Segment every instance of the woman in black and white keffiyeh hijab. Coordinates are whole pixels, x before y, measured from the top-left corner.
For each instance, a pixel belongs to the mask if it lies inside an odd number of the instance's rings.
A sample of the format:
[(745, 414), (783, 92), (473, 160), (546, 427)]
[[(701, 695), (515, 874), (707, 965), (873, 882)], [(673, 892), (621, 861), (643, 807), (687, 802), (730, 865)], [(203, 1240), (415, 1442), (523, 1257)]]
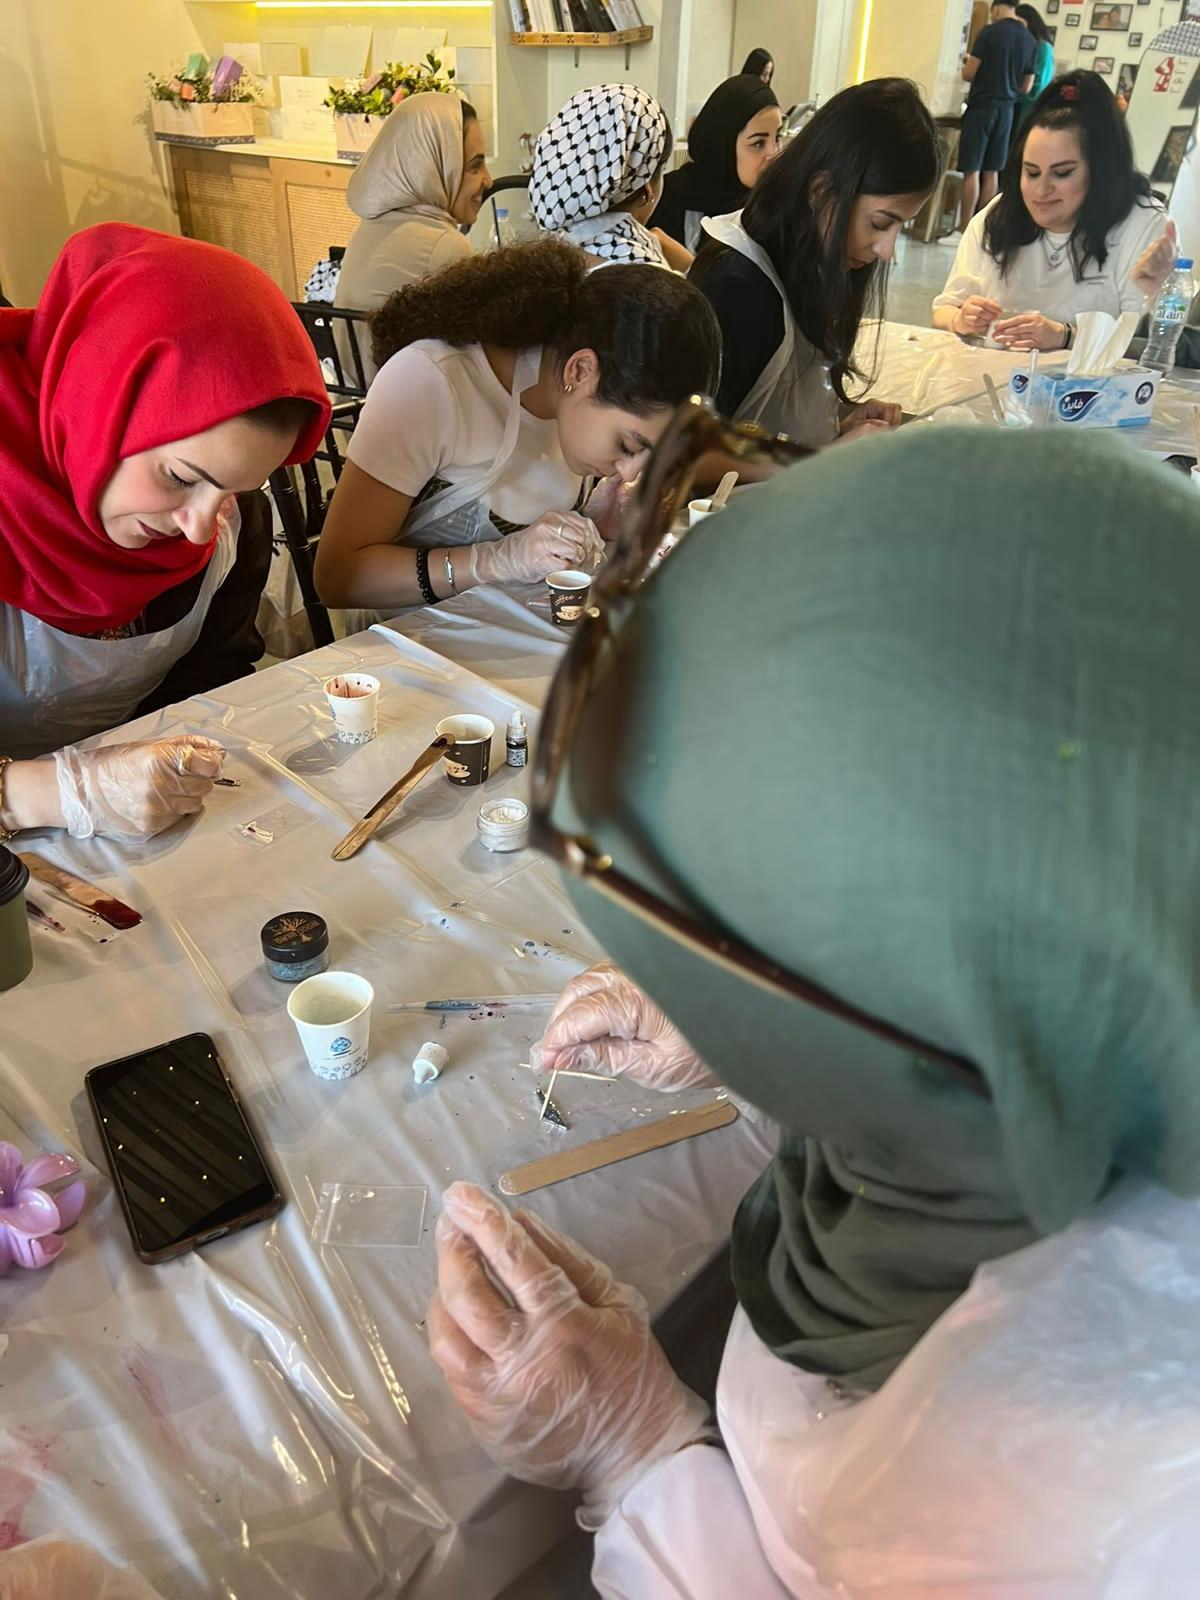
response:
[(535, 150), (529, 193), (532, 212), (541, 230), (567, 240), (603, 262), (637, 262), (668, 266), (660, 241), (643, 224), (659, 203), (663, 171), (672, 151), (672, 134), (667, 115), (654, 97), (632, 84), (605, 84), (580, 90), (562, 107), (539, 136)]

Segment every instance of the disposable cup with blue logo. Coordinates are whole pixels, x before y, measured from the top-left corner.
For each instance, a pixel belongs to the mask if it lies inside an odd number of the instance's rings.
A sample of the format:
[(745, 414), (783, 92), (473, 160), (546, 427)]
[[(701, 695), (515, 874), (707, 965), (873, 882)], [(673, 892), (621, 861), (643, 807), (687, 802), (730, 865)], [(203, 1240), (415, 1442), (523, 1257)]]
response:
[(364, 1068), (368, 1059), (371, 1009), (374, 998), (373, 987), (365, 978), (348, 972), (327, 971), (300, 982), (289, 997), (287, 1010), (295, 1025), (310, 1068), (319, 1077), (328, 1081), (340, 1081), (354, 1076)]

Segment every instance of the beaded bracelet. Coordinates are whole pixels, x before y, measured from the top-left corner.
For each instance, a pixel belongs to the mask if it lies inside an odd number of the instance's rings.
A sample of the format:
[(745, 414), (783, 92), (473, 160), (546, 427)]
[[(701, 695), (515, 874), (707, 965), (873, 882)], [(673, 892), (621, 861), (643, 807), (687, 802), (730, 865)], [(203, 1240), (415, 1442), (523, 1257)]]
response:
[(431, 606), (439, 602), (431, 582), (429, 572), (429, 553), (427, 549), (419, 548), (416, 552), (416, 575), (418, 584), (423, 600)]
[(12, 840), (16, 835), (16, 830), (8, 828), (3, 821), (3, 814), (5, 805), (7, 772), (14, 759), (10, 757), (0, 757), (0, 843), (6, 843)]

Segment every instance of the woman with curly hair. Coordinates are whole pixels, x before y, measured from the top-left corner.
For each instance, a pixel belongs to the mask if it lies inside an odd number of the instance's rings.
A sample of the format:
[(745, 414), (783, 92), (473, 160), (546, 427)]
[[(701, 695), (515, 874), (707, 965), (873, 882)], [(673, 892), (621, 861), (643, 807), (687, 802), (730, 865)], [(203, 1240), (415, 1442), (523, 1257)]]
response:
[(480, 256), (393, 295), (372, 321), (379, 374), (371, 387), (326, 519), (316, 567), (317, 588), (328, 605), (389, 610), (445, 599), (479, 583), (535, 582), (557, 569), (593, 565), (604, 548), (597, 527), (582, 511), (584, 479), (610, 479), (614, 488), (636, 476), (679, 401), (715, 387), (720, 359), (720, 330), (703, 296), (683, 279), (648, 264), (619, 264), (591, 273), (583, 251), (558, 241), (544, 240)]
[[(1019, 134), (1002, 177), (999, 196), (973, 218), (961, 240), (946, 285), (933, 302), (934, 326), (1017, 350), (1058, 350), (1071, 346), (1078, 313), (1099, 310), (1114, 315), (1141, 309), (1146, 295), (1155, 292), (1173, 263), (1173, 250), (1162, 243), (1167, 221), (1144, 175), (1136, 169), (1130, 135), (1110, 89), (1096, 72), (1074, 71), (1054, 80), (1039, 98)], [(1004, 306), (1018, 309), (1002, 316)]]

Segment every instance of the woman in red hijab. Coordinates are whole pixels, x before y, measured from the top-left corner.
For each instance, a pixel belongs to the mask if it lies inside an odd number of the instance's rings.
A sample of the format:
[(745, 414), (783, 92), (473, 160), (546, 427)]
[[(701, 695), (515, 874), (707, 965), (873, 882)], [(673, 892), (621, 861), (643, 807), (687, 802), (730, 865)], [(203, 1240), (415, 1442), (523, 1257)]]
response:
[(35, 310), (0, 310), (0, 840), (23, 828), (64, 825), (74, 834), (150, 835), (198, 806), (220, 769), (221, 748), (198, 738), (79, 751), (71, 745), (127, 719), (188, 657), (187, 692), (211, 687), (237, 673), (219, 662), (230, 631), (247, 625), (229, 598), (239, 560), (239, 495), (256, 490), (279, 464), (310, 458), (328, 422), (329, 404), (312, 344), (282, 293), (256, 266), (222, 249), (121, 224), (103, 224), (72, 237), (56, 262)]

